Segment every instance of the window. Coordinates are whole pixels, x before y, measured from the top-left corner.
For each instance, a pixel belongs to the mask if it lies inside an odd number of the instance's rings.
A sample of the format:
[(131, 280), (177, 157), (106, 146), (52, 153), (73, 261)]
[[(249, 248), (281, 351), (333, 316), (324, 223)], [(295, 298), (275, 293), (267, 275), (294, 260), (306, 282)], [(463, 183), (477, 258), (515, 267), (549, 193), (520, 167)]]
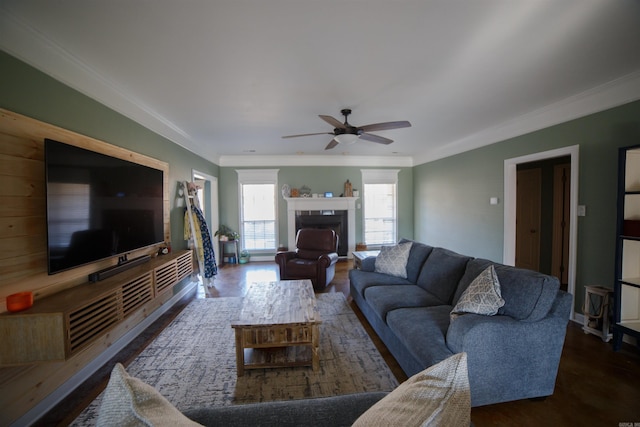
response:
[(379, 245), (396, 243), (397, 239), (397, 178), (398, 170), (362, 170), (363, 194), (363, 230), (364, 240), (367, 245), (375, 246)]
[(271, 250), (276, 250), (276, 205), (277, 201), (276, 192), (278, 170), (237, 170), (240, 195), (240, 232), (242, 248), (250, 251)]

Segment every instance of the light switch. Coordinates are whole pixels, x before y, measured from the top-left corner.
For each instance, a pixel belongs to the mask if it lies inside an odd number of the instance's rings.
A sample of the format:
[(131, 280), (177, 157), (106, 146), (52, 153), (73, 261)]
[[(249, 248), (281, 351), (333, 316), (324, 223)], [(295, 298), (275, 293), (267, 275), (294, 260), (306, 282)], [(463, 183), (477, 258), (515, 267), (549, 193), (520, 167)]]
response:
[(582, 217), (586, 216), (586, 205), (578, 205), (577, 211), (577, 215)]
[(499, 203), (499, 198), (497, 197), (491, 197), (490, 200), (490, 205), (498, 205)]

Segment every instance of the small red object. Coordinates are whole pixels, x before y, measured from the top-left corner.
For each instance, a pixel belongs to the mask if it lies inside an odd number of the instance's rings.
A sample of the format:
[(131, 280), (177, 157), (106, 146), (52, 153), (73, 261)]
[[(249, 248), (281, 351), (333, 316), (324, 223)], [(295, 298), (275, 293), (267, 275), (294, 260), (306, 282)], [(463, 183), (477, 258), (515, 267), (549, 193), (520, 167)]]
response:
[(7, 310), (10, 312), (16, 312), (28, 309), (33, 305), (33, 294), (30, 290), (26, 292), (21, 292), (7, 296), (6, 300)]

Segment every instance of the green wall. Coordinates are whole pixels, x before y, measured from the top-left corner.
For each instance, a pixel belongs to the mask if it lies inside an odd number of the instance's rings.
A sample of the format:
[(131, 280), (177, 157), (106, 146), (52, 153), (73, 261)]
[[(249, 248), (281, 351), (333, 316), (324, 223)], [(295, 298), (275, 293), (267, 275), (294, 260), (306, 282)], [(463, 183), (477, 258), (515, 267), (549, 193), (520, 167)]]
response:
[[(9, 55), (0, 50), (0, 68), (2, 75), (0, 82), (0, 107), (69, 130), (167, 162), (169, 166), (170, 201), (175, 200), (178, 181), (191, 180), (193, 168), (216, 177), (219, 172), (217, 165), (198, 156), (75, 90), (67, 86)], [(183, 237), (183, 208), (177, 208), (173, 202), (170, 214), (171, 226), (172, 247), (176, 249), (186, 248), (186, 243)]]
[[(299, 188), (304, 185), (311, 188), (312, 193), (334, 192), (334, 198), (344, 192), (344, 184), (348, 179), (353, 185), (353, 189), (362, 190), (361, 167), (340, 167), (324, 166), (302, 167), (287, 166), (271, 168), (278, 169), (278, 186), (287, 184), (292, 188)], [(237, 230), (238, 224), (239, 212), (237, 168), (227, 167), (221, 167), (219, 180), (220, 208), (220, 223), (228, 225)], [(398, 229), (399, 237), (413, 238), (413, 169), (406, 168), (388, 168), (392, 169), (399, 169), (398, 178), (398, 214), (399, 220)], [(280, 195), (278, 199), (279, 231), (279, 243), (287, 245), (287, 203)], [(356, 210), (356, 243), (363, 241), (362, 230), (362, 208)], [(369, 169), (381, 169), (379, 168), (365, 168)]]
[[(579, 145), (579, 204), (586, 205), (587, 216), (578, 218), (578, 237), (576, 287), (576, 311), (582, 306), (585, 285), (601, 285), (612, 288), (614, 275), (617, 173), (617, 148), (640, 143), (640, 105), (639, 101), (457, 155), (414, 167), (415, 239), (433, 245), (443, 246), (464, 254), (502, 261), (503, 247), (503, 226), (504, 160), (563, 147)], [(496, 195), (502, 202), (496, 206), (490, 205), (488, 199)]]
[[(587, 206), (587, 216), (578, 218), (578, 242), (576, 308), (581, 306), (585, 285), (599, 284), (611, 287), (614, 271), (617, 159), (617, 147), (640, 143), (640, 101), (629, 104), (464, 153), (410, 168), (400, 168), (399, 181), (399, 237), (413, 238), (434, 245), (443, 246), (465, 254), (501, 261), (503, 249), (503, 160), (567, 146), (579, 145), (579, 203)], [(238, 228), (238, 193), (236, 168), (221, 167), (196, 155), (148, 129), (5, 53), (0, 51), (0, 107), (168, 162), (170, 166), (169, 180), (171, 201), (175, 198), (177, 182), (190, 179), (192, 168), (219, 178), (220, 222)], [(279, 186), (286, 183), (293, 187), (308, 185), (314, 192), (333, 191), (336, 196), (342, 192), (344, 183), (348, 178), (356, 189), (361, 189), (360, 167), (287, 167), (279, 167)], [(182, 236), (182, 209), (171, 207), (172, 246), (178, 249), (186, 246)], [(286, 203), (279, 197), (279, 242), (286, 242)], [(362, 210), (356, 213), (356, 239), (362, 241)], [(489, 197), (500, 197), (501, 203), (495, 206), (489, 204)]]

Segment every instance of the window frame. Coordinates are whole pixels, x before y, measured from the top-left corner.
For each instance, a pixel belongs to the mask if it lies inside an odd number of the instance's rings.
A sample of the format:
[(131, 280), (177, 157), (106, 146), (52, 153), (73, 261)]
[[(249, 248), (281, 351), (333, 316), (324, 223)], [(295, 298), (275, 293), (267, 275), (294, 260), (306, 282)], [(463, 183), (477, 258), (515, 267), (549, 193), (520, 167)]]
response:
[[(276, 251), (279, 233), (278, 224), (278, 175), (279, 169), (237, 169), (238, 181), (238, 213), (240, 240), (243, 248), (249, 250), (253, 253), (270, 253)], [(243, 186), (252, 184), (272, 184), (274, 188), (273, 198), (274, 216), (273, 220), (274, 224), (274, 248), (254, 249), (245, 247), (244, 218), (244, 213)]]
[[(362, 179), (362, 237), (365, 244), (369, 247), (377, 248), (385, 244), (395, 244), (398, 239), (398, 177), (399, 169), (361, 169)], [(392, 241), (383, 243), (368, 243), (367, 238), (366, 222), (367, 218), (366, 189), (368, 184), (389, 184), (394, 186), (393, 217), (394, 223)]]

